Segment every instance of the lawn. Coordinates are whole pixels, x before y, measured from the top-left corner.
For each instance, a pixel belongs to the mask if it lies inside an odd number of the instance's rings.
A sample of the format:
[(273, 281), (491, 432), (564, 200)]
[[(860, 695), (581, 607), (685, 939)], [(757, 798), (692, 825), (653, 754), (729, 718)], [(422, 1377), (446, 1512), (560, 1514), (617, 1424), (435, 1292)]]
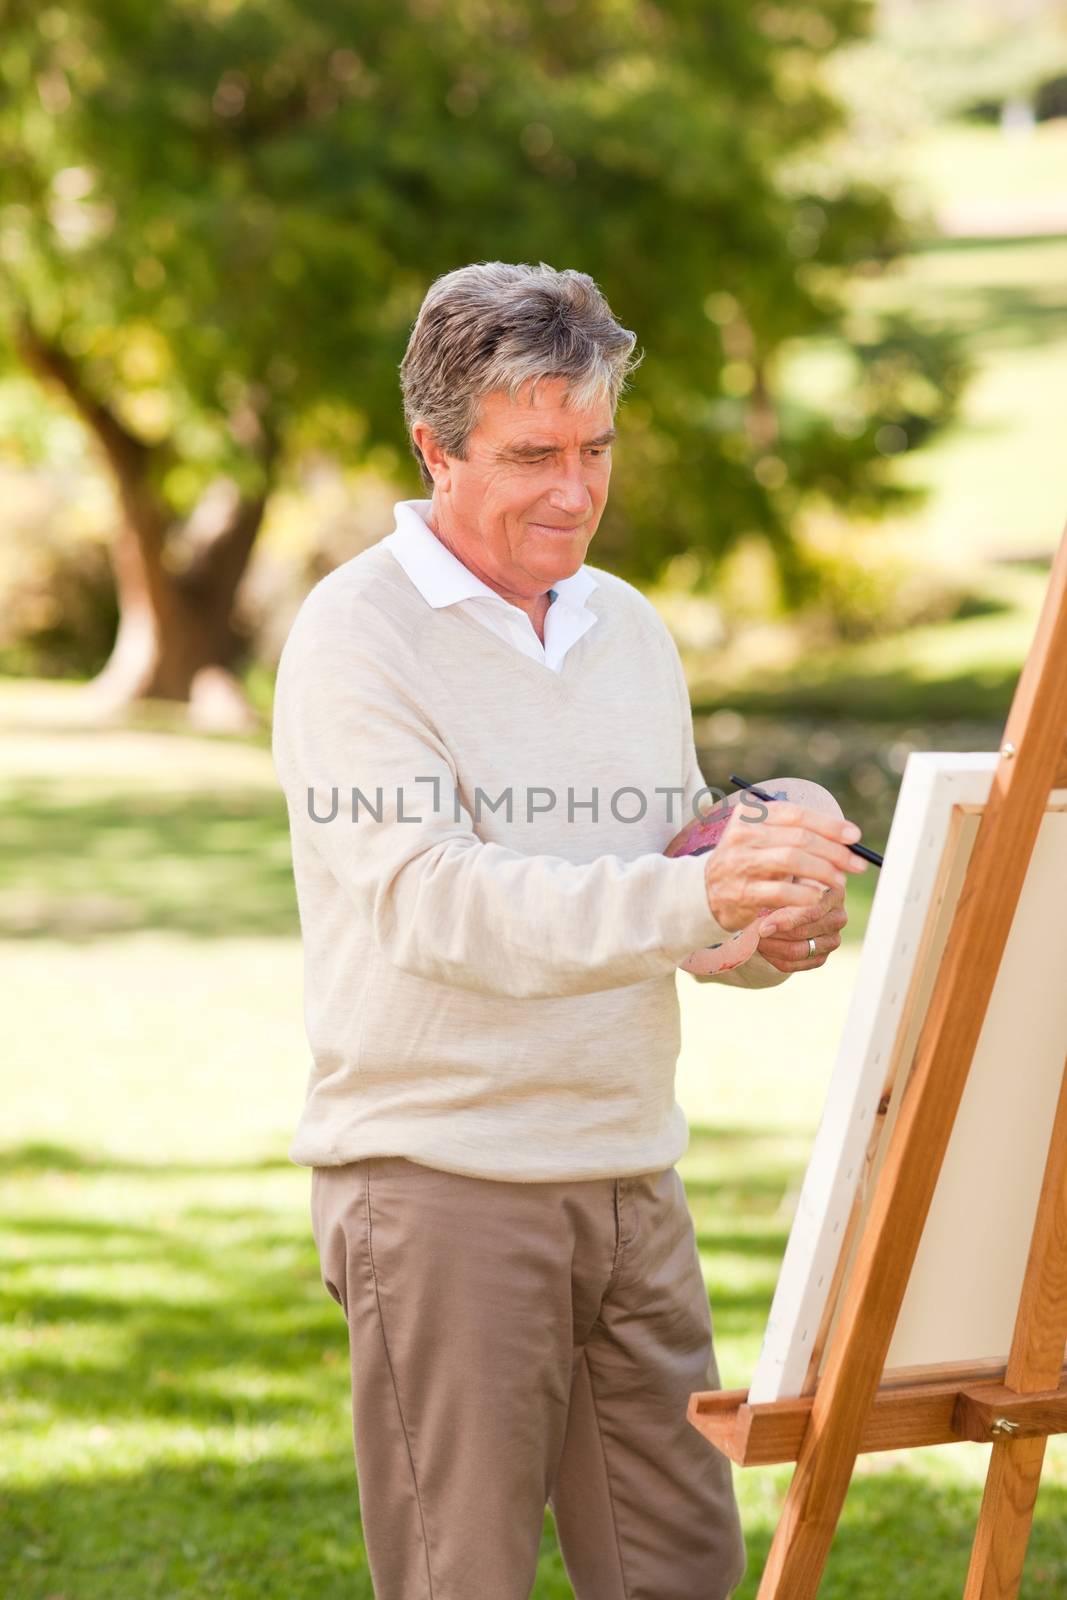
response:
[[(142, 713), (134, 730), (77, 727), (73, 685), (0, 684), (0, 788), (8, 849), (0, 860), (0, 953), (7, 979), (4, 1123), (0, 1177), (6, 1267), (0, 1323), (0, 1593), (15, 1600), (371, 1600), (352, 1464), (345, 1324), (319, 1277), (308, 1212), (308, 1173), (286, 1157), (306, 1078), (299, 939), (285, 816), (262, 735), (242, 741), (181, 736), (160, 708)], [(687, 651), (707, 781), (794, 772), (822, 779), (881, 846), (909, 748), (994, 748), (1045, 585), (1041, 564), (1058, 538), (1067, 492), (1059, 432), (1067, 343), (1067, 240), (1055, 238), (946, 240), (916, 252), (889, 277), (857, 291), (857, 306), (900, 306), (961, 327), (979, 367), (955, 429), (897, 467), (932, 490), (926, 511), (900, 534), (900, 550), (965, 573), (974, 599), (959, 620), (819, 651), (722, 661)], [(678, 979), (684, 1025), (677, 1088), (693, 1130), (681, 1167), (699, 1238), (724, 1384), (743, 1386), (752, 1368), (853, 981), (874, 873), (850, 885), (847, 940), (824, 969), (757, 996)], [(961, 1592), (988, 1449), (966, 1445), (861, 1460), (822, 1593), (826, 1600), (954, 1600)], [(1063, 142), (1041, 130), (1031, 166), (983, 129), (939, 134), (918, 164), (939, 200), (1044, 199), (1061, 183)], [(1051, 1443), (1025, 1580), (1027, 1595), (1067, 1594), (1067, 1444)], [(751, 1563), (741, 1600), (751, 1600), (790, 1474), (779, 1469), (737, 1474)], [(535, 1600), (571, 1596), (547, 1512)], [(798, 353), (794, 382), (815, 383), (820, 352)], [(269, 706), (269, 674), (259, 674), (260, 704)]]
[[(145, 1600), (181, 1596), (250, 1600), (371, 1600), (352, 1465), (345, 1325), (320, 1283), (308, 1212), (308, 1173), (286, 1157), (306, 1078), (299, 944), (283, 807), (266, 752), (255, 744), (168, 734), (18, 731), (6, 738), (0, 780), (14, 833), (0, 885), (7, 1072), (0, 1191), (6, 1251), (0, 1342), (4, 1452), (0, 1469), (0, 1589), (19, 1600)], [(693, 1127), (682, 1167), (709, 1287), (724, 1383), (743, 1385), (752, 1366), (855, 969), (856, 946), (848, 943), (825, 968), (760, 997), (680, 980), (684, 1037), (677, 1085)], [(986, 1452), (978, 1445), (865, 1459), (856, 1480), (823, 1593), (831, 1600), (938, 1600), (959, 1594)], [(1039, 1510), (1028, 1578), (1035, 1595), (1067, 1586), (1067, 1456), (1054, 1444)], [(738, 1475), (751, 1558), (750, 1600), (789, 1475), (780, 1469)], [(536, 1600), (564, 1600), (571, 1593), (546, 1512)]]

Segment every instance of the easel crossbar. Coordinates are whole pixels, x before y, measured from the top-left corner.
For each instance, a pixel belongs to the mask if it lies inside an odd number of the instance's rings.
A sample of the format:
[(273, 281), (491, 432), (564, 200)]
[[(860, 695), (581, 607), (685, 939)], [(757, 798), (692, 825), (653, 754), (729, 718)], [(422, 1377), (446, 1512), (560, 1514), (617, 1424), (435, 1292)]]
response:
[[(889, 1385), (878, 1391), (862, 1432), (859, 1454), (974, 1440), (987, 1443), (1000, 1438), (1035, 1437), (1067, 1432), (1067, 1367), (1057, 1388), (1038, 1394), (1021, 1394), (1004, 1386), (1002, 1370), (985, 1378), (977, 1378), (971, 1368), (924, 1383)], [(690, 1396), (688, 1420), (717, 1448), (740, 1466), (765, 1466), (797, 1460), (812, 1409), (812, 1396), (748, 1405), (746, 1390), (701, 1392)]]

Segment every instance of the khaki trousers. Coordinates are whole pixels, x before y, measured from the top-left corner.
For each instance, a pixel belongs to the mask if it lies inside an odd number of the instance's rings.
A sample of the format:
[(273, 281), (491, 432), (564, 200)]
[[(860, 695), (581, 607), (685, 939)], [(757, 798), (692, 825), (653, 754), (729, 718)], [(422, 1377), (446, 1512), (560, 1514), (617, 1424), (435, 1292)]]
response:
[(689, 1393), (718, 1386), (708, 1301), (684, 1189), (676, 1168), (634, 1177), (569, 1182), (513, 1183), (458, 1175), (396, 1157), (377, 1157), (312, 1171), (311, 1217), (325, 1287), (345, 1312), (350, 1345), (355, 1462), (363, 1532), (377, 1600), (528, 1600), (534, 1583), (546, 1503), (552, 1505), (562, 1556), (578, 1600), (725, 1600), (742, 1578), (745, 1558), (729, 1463), (686, 1420)]

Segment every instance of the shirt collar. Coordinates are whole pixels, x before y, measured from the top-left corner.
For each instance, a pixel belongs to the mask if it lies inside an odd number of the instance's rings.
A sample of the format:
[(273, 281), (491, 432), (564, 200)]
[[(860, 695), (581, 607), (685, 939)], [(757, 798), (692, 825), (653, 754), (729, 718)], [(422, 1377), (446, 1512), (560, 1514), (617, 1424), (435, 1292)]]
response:
[[(395, 529), (383, 541), (428, 603), (436, 609), (470, 598), (485, 597), (510, 604), (481, 580), (442, 543), (425, 522), (433, 501), (422, 499), (399, 502), (394, 505)], [(557, 581), (553, 586), (556, 602), (577, 609), (582, 608), (585, 598), (597, 585), (597, 580), (583, 564), (575, 574)]]

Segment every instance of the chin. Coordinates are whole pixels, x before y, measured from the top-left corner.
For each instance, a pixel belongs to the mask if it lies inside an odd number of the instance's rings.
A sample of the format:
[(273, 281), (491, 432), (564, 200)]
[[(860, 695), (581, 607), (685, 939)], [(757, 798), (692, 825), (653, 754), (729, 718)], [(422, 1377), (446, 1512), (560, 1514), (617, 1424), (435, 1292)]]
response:
[(547, 528), (533, 524), (532, 530), (541, 549), (547, 553), (551, 551), (555, 559), (569, 562), (573, 561), (575, 570), (584, 559), (590, 540), (584, 533), (554, 532)]

